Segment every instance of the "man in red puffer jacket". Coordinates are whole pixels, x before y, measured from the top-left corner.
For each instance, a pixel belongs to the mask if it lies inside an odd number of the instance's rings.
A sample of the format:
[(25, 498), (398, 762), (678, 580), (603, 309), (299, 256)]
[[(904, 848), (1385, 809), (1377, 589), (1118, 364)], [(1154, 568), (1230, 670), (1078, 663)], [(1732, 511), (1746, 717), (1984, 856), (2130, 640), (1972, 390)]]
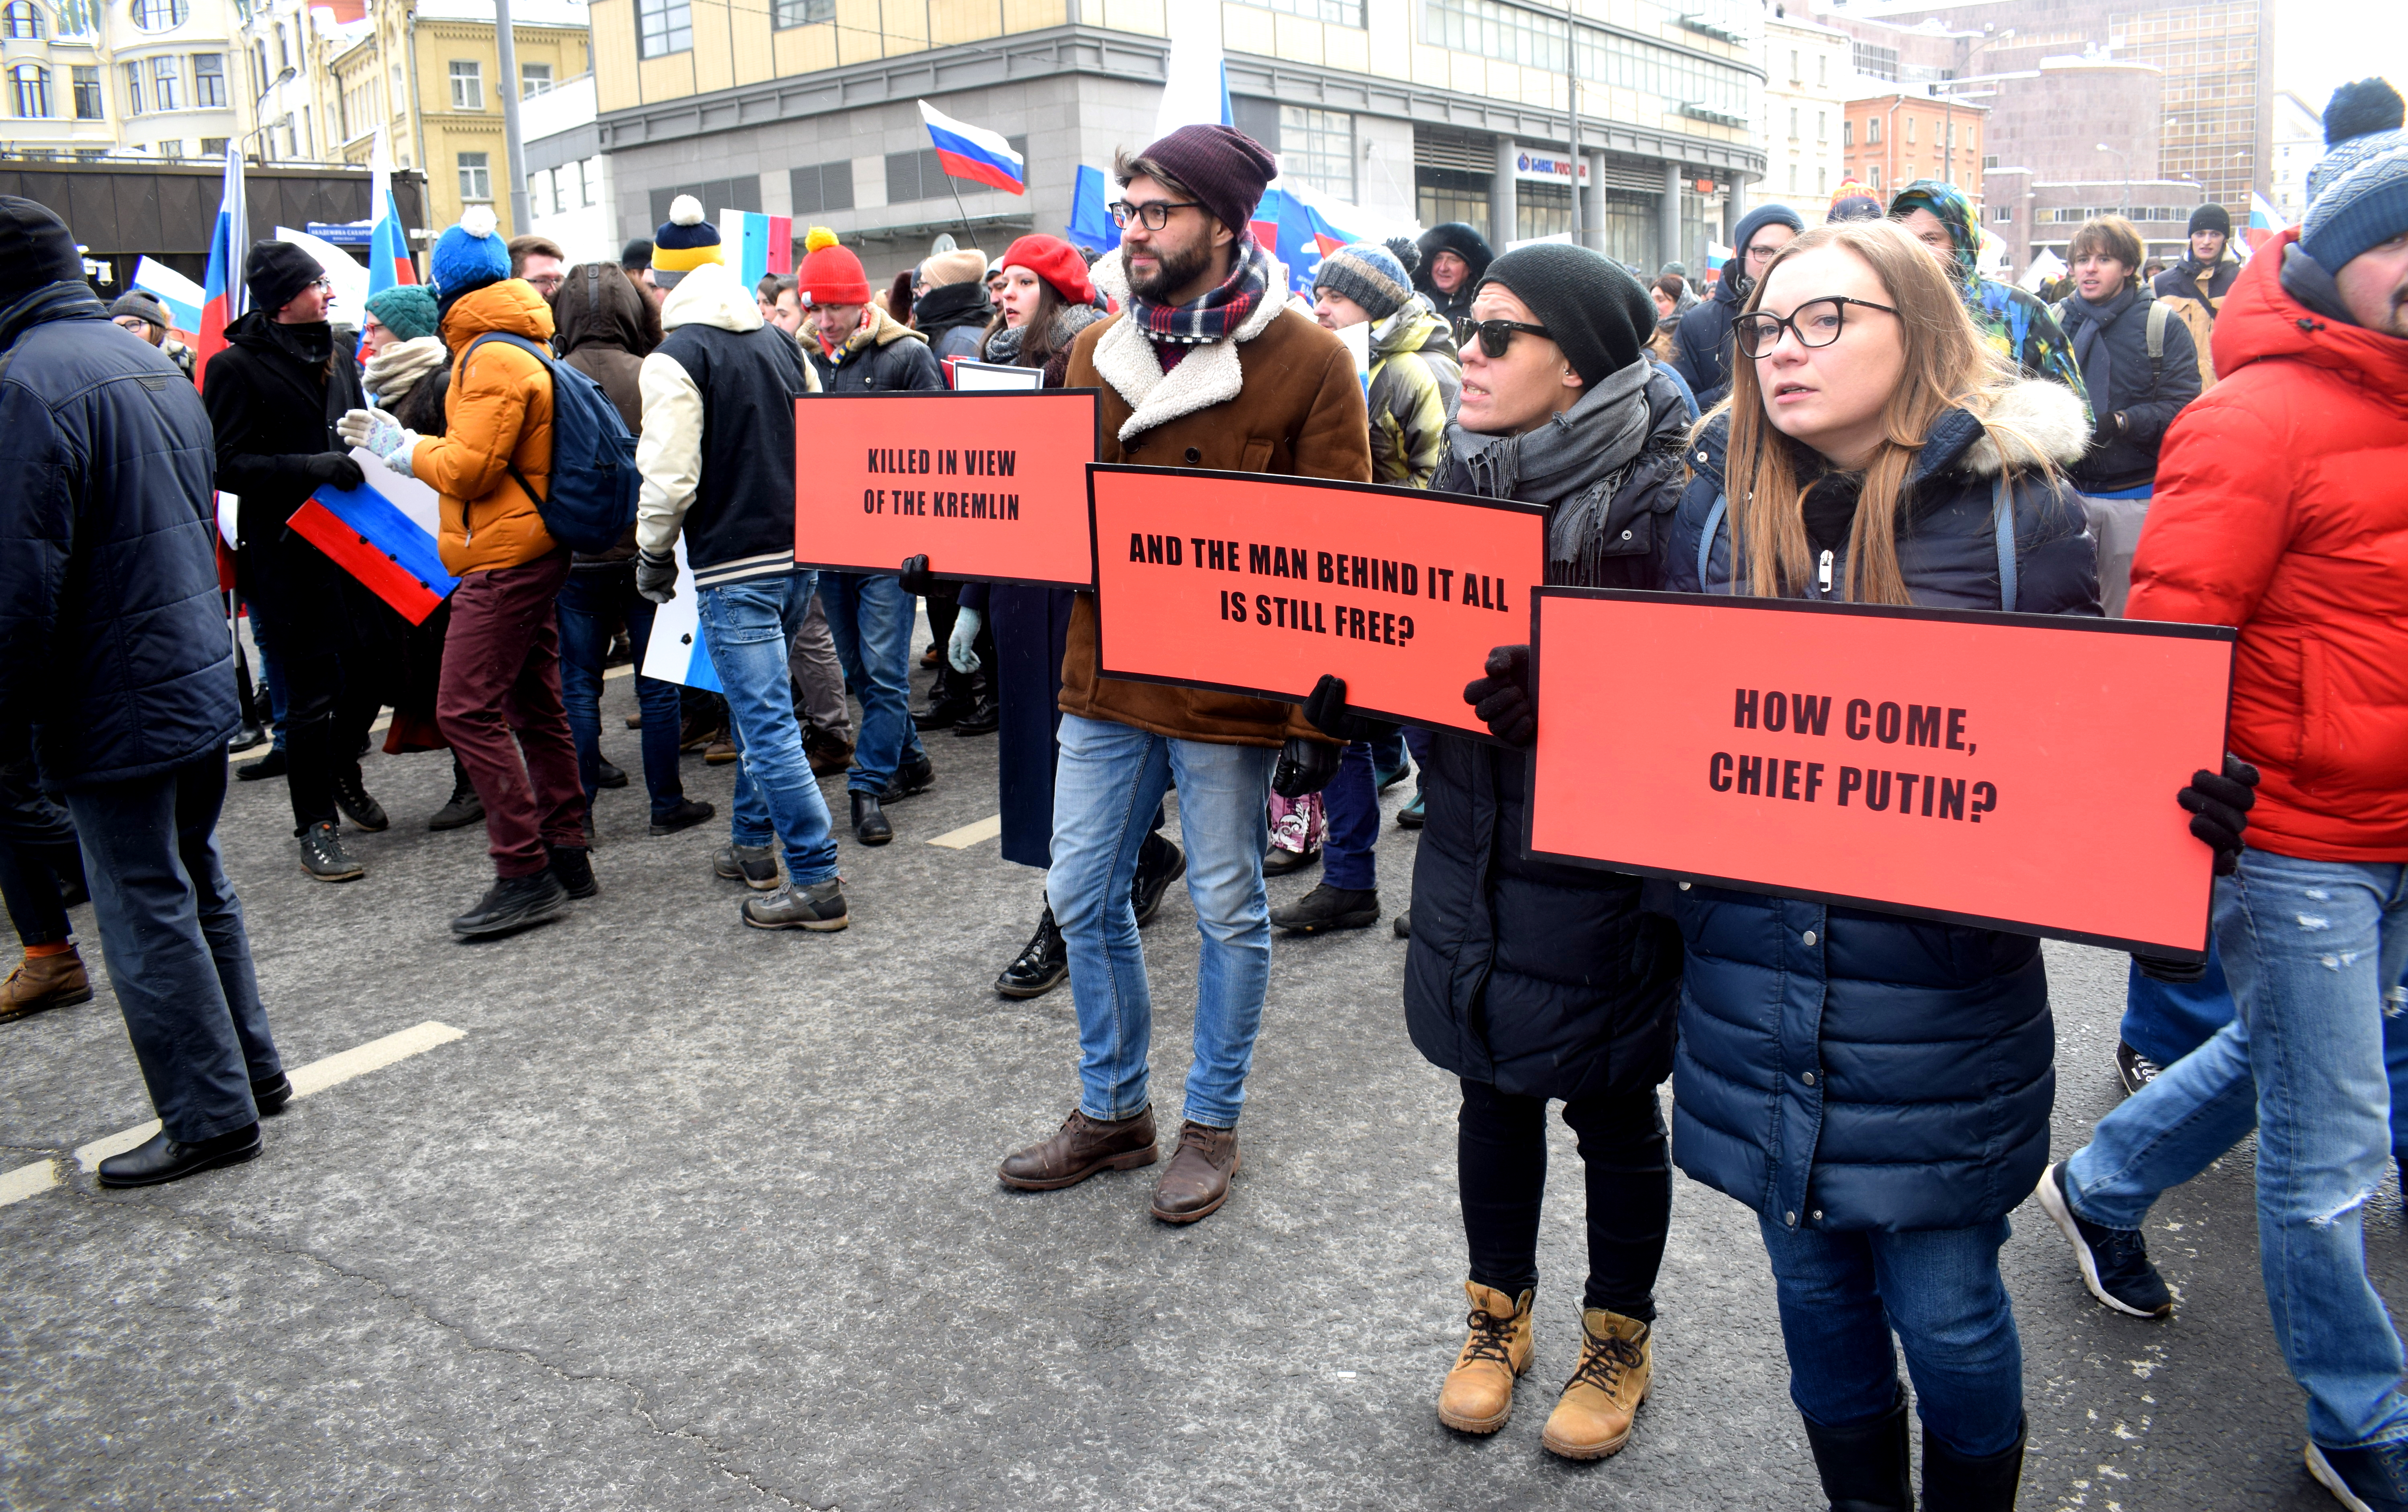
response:
[[(2173, 1303), (2141, 1246), (2141, 1220), (2157, 1193), (2194, 1176), (2256, 1128), (2261, 1265), (2277, 1337), (2308, 1401), (2307, 1469), (2350, 1508), (2408, 1510), (2408, 1397), (2401, 1394), (2402, 1346), (2365, 1271), (2361, 1207), (2385, 1177), (2390, 1139), (2382, 1022), (2408, 1001), (2408, 145), (2365, 159), (2323, 189), (2300, 227), (2263, 247), (2236, 280), (2212, 340), (2220, 381), (2169, 429), (2129, 601), (2130, 617), (2238, 627), (2230, 748), (2262, 775), (2236, 867), (2216, 885), (2214, 930), (2238, 1017), (2100, 1121), (2089, 1145), (2042, 1177), (2039, 1199), (2075, 1247), (2086, 1285), (2109, 1306), (2138, 1316), (2168, 1317)], [(2207, 804), (2201, 819), (2237, 828), (2241, 816)], [(2229, 758), (2228, 777), (2256, 778)]]

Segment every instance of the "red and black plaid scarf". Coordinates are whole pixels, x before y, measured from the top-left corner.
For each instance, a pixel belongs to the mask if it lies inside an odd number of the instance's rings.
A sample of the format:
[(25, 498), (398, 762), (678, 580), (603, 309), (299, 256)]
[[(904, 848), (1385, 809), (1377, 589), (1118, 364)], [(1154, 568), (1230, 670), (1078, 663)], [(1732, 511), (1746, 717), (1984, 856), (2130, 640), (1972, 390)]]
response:
[(1241, 326), (1270, 289), (1270, 261), (1250, 235), (1240, 245), (1231, 273), (1224, 282), (1195, 300), (1180, 306), (1165, 306), (1133, 295), (1130, 315), (1147, 335), (1155, 341), (1197, 345), (1226, 338)]

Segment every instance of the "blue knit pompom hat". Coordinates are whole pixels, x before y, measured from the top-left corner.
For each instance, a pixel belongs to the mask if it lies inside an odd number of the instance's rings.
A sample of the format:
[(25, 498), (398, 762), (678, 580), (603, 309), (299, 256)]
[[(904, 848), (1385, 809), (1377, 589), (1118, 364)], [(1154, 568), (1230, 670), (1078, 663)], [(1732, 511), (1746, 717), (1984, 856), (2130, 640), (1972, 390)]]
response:
[(2300, 225), (2300, 247), (2327, 272), (2335, 275), (2349, 262), (2367, 250), (2408, 233), (2408, 144), (2365, 160), (2329, 184), (2311, 205)]
[(446, 230), (437, 241), (431, 257), (430, 271), (438, 299), (446, 305), (468, 292), (510, 277), (509, 248), (497, 233), (497, 218), (489, 207), (472, 206), (464, 213), (459, 223)]

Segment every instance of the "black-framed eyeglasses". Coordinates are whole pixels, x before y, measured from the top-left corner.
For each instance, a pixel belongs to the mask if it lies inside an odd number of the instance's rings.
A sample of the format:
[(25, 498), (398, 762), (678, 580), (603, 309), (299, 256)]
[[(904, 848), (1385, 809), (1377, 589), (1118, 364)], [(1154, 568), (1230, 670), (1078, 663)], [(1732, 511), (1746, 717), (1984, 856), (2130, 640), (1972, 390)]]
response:
[(1828, 296), (1800, 303), (1786, 318), (1759, 313), (1739, 316), (1732, 324), (1739, 354), (1753, 360), (1776, 348), (1784, 329), (1794, 334), (1801, 347), (1812, 349), (1831, 346), (1844, 329), (1845, 307), (1856, 306), (1898, 315), (1896, 307), (1845, 296)]
[(1505, 356), (1516, 333), (1525, 333), (1552, 340), (1551, 333), (1541, 325), (1500, 319), (1474, 321), (1471, 332), (1484, 354), (1491, 360), (1499, 360)]
[(1123, 201), (1109, 206), (1110, 212), (1116, 226), (1125, 228), (1134, 221), (1141, 221), (1146, 230), (1158, 231), (1164, 229), (1172, 211), (1181, 208), (1201, 207), (1201, 202), (1151, 202), (1140, 205)]

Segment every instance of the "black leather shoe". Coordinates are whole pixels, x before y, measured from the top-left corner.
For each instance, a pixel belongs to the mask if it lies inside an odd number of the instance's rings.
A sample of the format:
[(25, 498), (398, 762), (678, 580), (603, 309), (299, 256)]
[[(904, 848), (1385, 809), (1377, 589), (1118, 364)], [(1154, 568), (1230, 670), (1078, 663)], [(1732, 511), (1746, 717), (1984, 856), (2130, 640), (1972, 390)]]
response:
[(1159, 911), (1171, 883), (1184, 874), (1188, 863), (1182, 849), (1155, 832), (1150, 832), (1142, 843), (1133, 878), (1131, 903), (1140, 928), (1150, 922)]
[(948, 698), (932, 702), (928, 709), (912, 714), (914, 727), (923, 732), (952, 729), (971, 713), (974, 706), (973, 701), (968, 698)]
[(881, 798), (877, 795), (854, 791), (851, 795), (852, 825), (858, 843), (867, 846), (883, 846), (895, 837), (892, 826), (883, 812)]
[(253, 1080), (251, 1084), (256, 1108), (262, 1117), (272, 1117), (281, 1112), (294, 1092), (286, 1074), (280, 1071), (272, 1077)]
[(449, 800), (429, 820), (428, 830), (437, 832), (452, 830), (481, 822), (485, 816), (484, 807), (465, 769), (454, 758), (454, 789)]
[(892, 803), (924, 791), (932, 786), (935, 774), (932, 761), (924, 753), (916, 762), (907, 763), (896, 772), (883, 793), (880, 795), (882, 802)]
[(597, 758), (597, 772), (596, 784), (598, 789), (624, 789), (628, 784), (628, 775), (606, 758)]
[(580, 847), (547, 847), (551, 874), (570, 899), (586, 899), (598, 895), (598, 885), (592, 868), (590, 850)]
[(475, 906), (451, 922), (452, 933), (462, 939), (487, 938), (506, 934), (557, 918), (566, 908), (569, 896), (550, 869), (528, 877), (497, 879)]
[(289, 770), (286, 752), (280, 749), (274, 749), (266, 755), (255, 761), (237, 765), (235, 775), (239, 781), (251, 781), (285, 776)]
[(650, 821), (649, 834), (656, 837), (675, 834), (711, 819), (715, 813), (714, 805), (681, 797), (677, 806), (665, 814), (657, 815)]
[(1037, 930), (1020, 955), (999, 975), (995, 985), (998, 993), (1008, 998), (1029, 999), (1043, 995), (1068, 979), (1067, 947), (1049, 906), (1044, 911)]
[(259, 1127), (256, 1121), (213, 1138), (188, 1144), (174, 1140), (163, 1131), (135, 1149), (102, 1161), (97, 1167), (97, 1183), (104, 1188), (129, 1188), (168, 1183), (217, 1166), (244, 1163), (259, 1155), (263, 1148)]
[(1321, 851), (1317, 849), (1300, 852), (1275, 846), (1267, 850), (1262, 873), (1268, 877), (1286, 876), (1305, 869), (1320, 861)]
[(954, 724), (953, 732), (956, 737), (972, 737), (994, 733), (999, 727), (999, 700), (990, 692), (978, 698), (970, 711)]
[(366, 792), (360, 768), (354, 763), (337, 769), (333, 785), (337, 806), (361, 829), (372, 833), (382, 831), (389, 826), (389, 817), (375, 798)]
[(265, 742), (270, 738), (268, 732), (257, 724), (245, 723), (229, 741), (227, 748), (230, 754), (246, 751)]
[(1270, 910), (1269, 922), (1287, 932), (1305, 934), (1368, 928), (1381, 917), (1377, 890), (1353, 890), (1338, 888), (1325, 881), (1312, 890), (1298, 902)]

